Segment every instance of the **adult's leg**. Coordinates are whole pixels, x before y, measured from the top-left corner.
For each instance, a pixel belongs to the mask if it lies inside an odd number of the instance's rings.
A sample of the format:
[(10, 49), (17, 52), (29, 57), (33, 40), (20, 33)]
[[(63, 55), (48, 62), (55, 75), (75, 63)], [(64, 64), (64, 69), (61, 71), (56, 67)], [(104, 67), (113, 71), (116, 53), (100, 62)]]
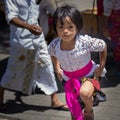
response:
[(51, 93), (51, 107), (54, 108), (59, 108), (68, 109), (68, 106), (59, 100), (57, 93), (53, 93), (52, 95)]
[(35, 66), (36, 71), (34, 77), (36, 86), (42, 90), (45, 94), (50, 95), (51, 95), (51, 107), (56, 108), (60, 107), (63, 108), (68, 108), (64, 103), (60, 101), (58, 97), (56, 92), (57, 92), (58, 89), (55, 76), (54, 71), (53, 65), (51, 59), (50, 55), (48, 53), (48, 48), (43, 35), (43, 39), (41, 39), (41, 41), (38, 47), (36, 47), (36, 60), (38, 60), (38, 61)]

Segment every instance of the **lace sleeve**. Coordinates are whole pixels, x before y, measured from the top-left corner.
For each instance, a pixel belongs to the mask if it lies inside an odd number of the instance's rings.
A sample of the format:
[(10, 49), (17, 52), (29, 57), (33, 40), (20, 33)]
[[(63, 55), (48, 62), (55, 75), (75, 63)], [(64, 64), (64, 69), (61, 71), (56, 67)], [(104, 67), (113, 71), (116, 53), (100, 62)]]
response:
[(87, 36), (85, 36), (86, 40), (86, 44), (91, 52), (92, 51), (98, 52), (103, 51), (104, 47), (105, 49), (106, 44), (102, 39), (94, 38), (93, 38), (90, 36), (85, 35)]
[(58, 41), (59, 40), (55, 39), (48, 45), (48, 51), (51, 56), (56, 56), (56, 47), (58, 43)]

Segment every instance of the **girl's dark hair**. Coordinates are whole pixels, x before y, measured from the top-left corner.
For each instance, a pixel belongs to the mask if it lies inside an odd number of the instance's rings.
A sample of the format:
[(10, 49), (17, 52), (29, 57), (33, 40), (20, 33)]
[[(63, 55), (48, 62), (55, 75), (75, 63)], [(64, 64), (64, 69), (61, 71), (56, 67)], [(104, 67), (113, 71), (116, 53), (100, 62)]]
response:
[(68, 16), (71, 20), (73, 23), (74, 24), (76, 25), (78, 32), (79, 33), (83, 26), (83, 23), (82, 16), (79, 10), (76, 9), (76, 8), (69, 5), (63, 5), (65, 6), (58, 7), (55, 12), (53, 18), (53, 26), (54, 30), (56, 33), (57, 35), (56, 25), (58, 20), (60, 20), (61, 24), (63, 24), (63, 19)]

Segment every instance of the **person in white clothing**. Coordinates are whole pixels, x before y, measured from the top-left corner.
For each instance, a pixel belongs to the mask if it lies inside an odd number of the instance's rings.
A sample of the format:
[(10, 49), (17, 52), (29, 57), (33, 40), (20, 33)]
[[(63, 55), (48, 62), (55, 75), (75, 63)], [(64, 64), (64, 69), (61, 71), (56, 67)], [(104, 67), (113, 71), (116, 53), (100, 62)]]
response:
[(112, 43), (113, 50), (114, 62), (115, 63), (117, 68), (118, 68), (118, 71), (120, 71), (120, 65), (119, 67), (120, 63), (120, 0), (103, 0), (103, 4), (104, 12), (103, 12), (106, 19), (105, 18), (106, 22), (105, 20), (105, 25), (108, 30), (108, 32), (110, 36)]
[(0, 110), (4, 110), (5, 106), (3, 102), (4, 100), (4, 92), (5, 88), (17, 91), (19, 91), (28, 95), (32, 95), (32, 89), (35, 81), (43, 92), (47, 95), (51, 95), (51, 106), (54, 107), (64, 107), (64, 103), (61, 102), (58, 98), (56, 93), (58, 89), (55, 79), (53, 66), (50, 55), (49, 56), (48, 51), (44, 36), (44, 35), (41, 28), (38, 24), (39, 8), (39, 3), (36, 4), (36, 2), (41, 2), (38, 0), (5, 0), (6, 16), (7, 21), (10, 25), (10, 43), (11, 47), (10, 52), (10, 56), (5, 74), (3, 76), (0, 83)]
[(46, 37), (49, 31), (49, 22), (48, 18), (49, 20), (49, 15), (52, 17), (55, 11), (55, 8), (53, 4), (52, 4), (50, 0), (41, 0), (40, 5), (39, 12), (40, 10), (39, 17), (39, 23), (43, 30), (43, 32), (45, 36)]

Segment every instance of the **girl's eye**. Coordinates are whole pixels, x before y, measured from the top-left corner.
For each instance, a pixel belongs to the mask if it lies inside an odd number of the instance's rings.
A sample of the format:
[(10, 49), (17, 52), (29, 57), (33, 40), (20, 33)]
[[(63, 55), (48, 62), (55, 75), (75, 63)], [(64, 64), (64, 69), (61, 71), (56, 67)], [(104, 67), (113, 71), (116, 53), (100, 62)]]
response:
[(59, 29), (62, 29), (64, 27), (62, 26), (58, 26)]
[(70, 29), (71, 29), (74, 27), (72, 26), (67, 27)]

